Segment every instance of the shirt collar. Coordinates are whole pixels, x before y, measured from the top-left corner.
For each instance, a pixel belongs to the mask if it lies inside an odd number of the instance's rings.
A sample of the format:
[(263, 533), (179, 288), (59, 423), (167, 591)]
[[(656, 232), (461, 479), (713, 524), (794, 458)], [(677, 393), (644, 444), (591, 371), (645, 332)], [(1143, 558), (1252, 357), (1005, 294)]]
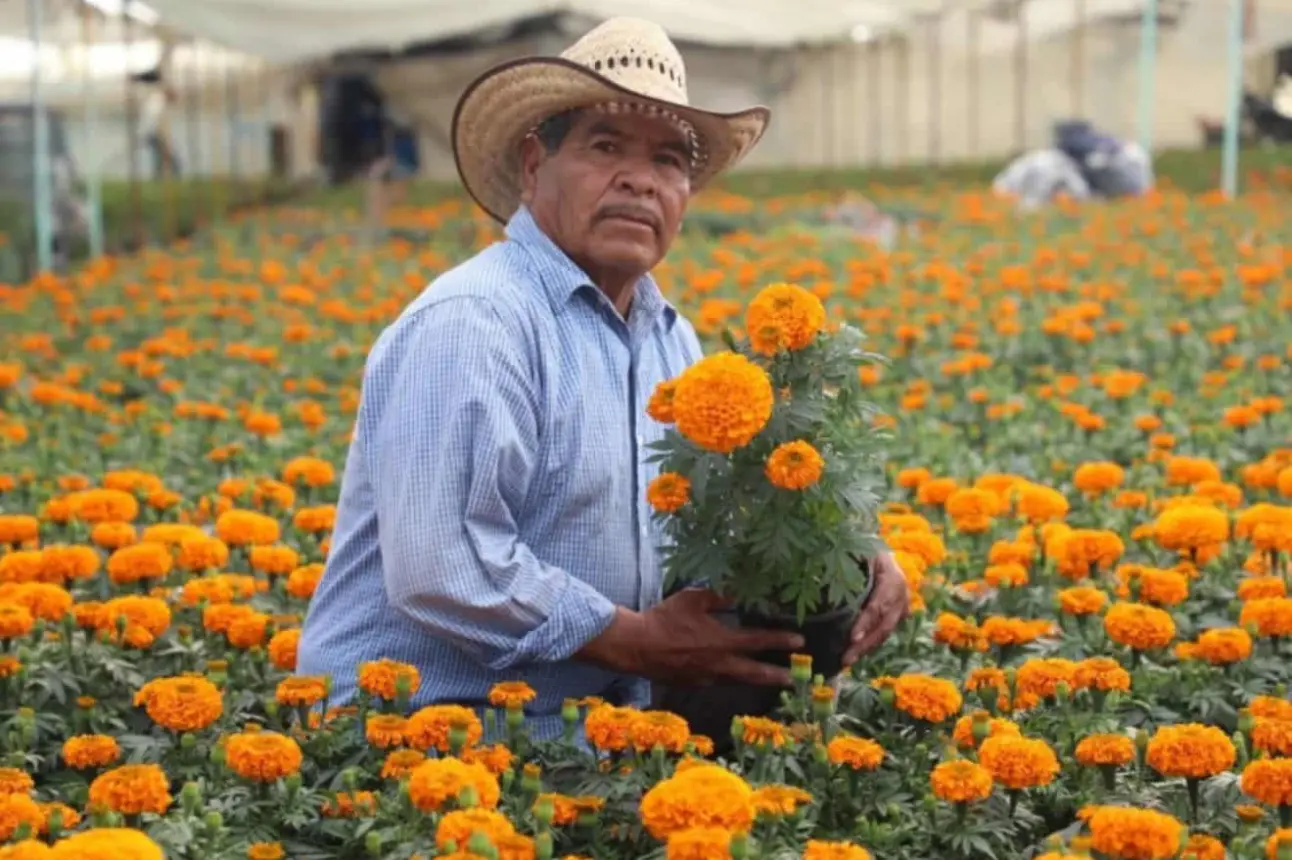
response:
[[(597, 289), (588, 276), (538, 225), (527, 207), (522, 204), (505, 227), (506, 236), (525, 250), (535, 264), (536, 273), (555, 310), (560, 310), (583, 289)], [(641, 314), (671, 329), (677, 317), (677, 311), (665, 298), (651, 274), (646, 274), (635, 285), (633, 314)]]

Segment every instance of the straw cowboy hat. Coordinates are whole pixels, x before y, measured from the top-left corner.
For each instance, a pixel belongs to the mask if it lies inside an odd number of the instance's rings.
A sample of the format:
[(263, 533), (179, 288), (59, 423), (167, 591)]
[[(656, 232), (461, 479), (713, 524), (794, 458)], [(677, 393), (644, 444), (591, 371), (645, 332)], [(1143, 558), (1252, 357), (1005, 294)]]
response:
[(640, 110), (670, 118), (686, 129), (693, 142), (692, 187), (697, 189), (742, 159), (761, 138), (771, 116), (768, 108), (757, 106), (733, 113), (707, 111), (689, 105), (682, 57), (661, 26), (641, 19), (621, 17), (604, 21), (557, 57), (529, 57), (506, 62), (489, 70), (467, 87), (454, 110), (452, 137), (456, 165), (466, 189), (488, 214), (505, 222), (519, 207), (521, 191), (520, 143), (545, 120), (570, 109), (603, 106), (609, 109)]

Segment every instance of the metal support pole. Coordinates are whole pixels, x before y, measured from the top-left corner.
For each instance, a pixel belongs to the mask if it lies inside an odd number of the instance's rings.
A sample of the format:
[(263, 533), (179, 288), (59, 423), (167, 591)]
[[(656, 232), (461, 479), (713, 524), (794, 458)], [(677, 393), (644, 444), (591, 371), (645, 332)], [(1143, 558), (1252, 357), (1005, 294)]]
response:
[(1227, 197), (1233, 198), (1238, 192), (1239, 129), (1241, 120), (1242, 85), (1246, 0), (1230, 0), (1228, 44), (1228, 88), (1222, 152), (1222, 190)]
[(1017, 31), (1014, 59), (1015, 90), (1014, 94), (1015, 120), (1015, 142), (1016, 150), (1021, 153), (1027, 149), (1027, 105), (1028, 35), (1026, 27), (1026, 0), (1018, 0), (1016, 5)]
[(937, 164), (941, 162), (942, 75), (941, 60), (942, 46), (941, 42), (942, 20), (945, 10), (945, 3), (943, 10), (930, 16), (928, 55), (929, 94), (928, 115), (928, 156), (931, 163)]
[[(93, 55), (95, 15), (99, 13), (88, 3), (80, 3), (80, 31), (82, 47), (82, 89), (84, 108), (85, 139), (92, 142), (98, 140), (98, 100), (93, 81), (93, 69), (90, 59)], [(88, 236), (91, 258), (98, 258), (104, 254), (104, 240), (102, 200), (101, 160), (92, 151), (86, 161), (85, 179), (87, 195)]]
[(124, 51), (123, 72), (126, 88), (125, 101), (128, 147), (128, 171), (130, 238), (136, 250), (141, 249), (145, 242), (145, 229), (143, 223), (143, 205), (138, 160), (140, 140), (139, 131), (139, 105), (137, 100), (136, 85), (132, 77), (130, 58), (133, 53), (134, 37), (134, 20), (130, 13), (131, 0), (123, 0), (121, 11)]
[(1074, 118), (1081, 117), (1085, 110), (1086, 34), (1086, 0), (1074, 0), (1074, 27), (1072, 33), (1073, 42), (1071, 75), (1072, 79), (1073, 113)]
[(42, 29), (43, 0), (28, 0), (30, 38), (33, 48), (33, 62), (31, 84), (33, 135), (33, 186), (37, 260), (39, 271), (46, 272), (52, 270), (53, 254), (53, 233), (50, 178), (50, 164), (48, 120), (41, 80)]
[(1157, 0), (1144, 0), (1141, 23), (1139, 67), (1140, 79), (1139, 92), (1138, 133), (1139, 143), (1146, 153), (1151, 153), (1153, 149), (1153, 133), (1157, 42), (1158, 13)]
[(965, 126), (966, 134), (966, 156), (972, 158), (977, 155), (979, 144), (979, 106), (980, 84), (979, 47), (979, 20), (977, 12), (974, 8), (966, 8), (966, 20), (967, 26), (965, 59), (966, 63), (966, 77), (967, 95), (965, 102), (967, 113)]
[(882, 82), (884, 78), (884, 67), (883, 36), (877, 36), (867, 45), (867, 103), (869, 110), (869, 118), (866, 125), (867, 135), (868, 165), (878, 166), (883, 163), (884, 140), (886, 136), (883, 131), (884, 115), (883, 101), (884, 93)]

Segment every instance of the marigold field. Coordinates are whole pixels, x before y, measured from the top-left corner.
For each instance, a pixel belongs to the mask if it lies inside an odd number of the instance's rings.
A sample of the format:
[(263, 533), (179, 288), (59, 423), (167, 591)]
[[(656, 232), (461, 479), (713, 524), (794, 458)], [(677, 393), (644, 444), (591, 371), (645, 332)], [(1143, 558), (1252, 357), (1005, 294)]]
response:
[(326, 679), (293, 676), (298, 629), (322, 570), (367, 344), (438, 273), (500, 233), (456, 201), (400, 214), (407, 237), (370, 249), (346, 237), (352, 219), (325, 206), (261, 214), (221, 228), (217, 241), (95, 263), (72, 275), (1, 287), (4, 350), (0, 381), (0, 766), (0, 859), (303, 858), (805, 858), (1098, 858), (1292, 858), (1292, 597), (1292, 420), (1284, 397), (1292, 377), (1292, 231), (1286, 198), (1251, 196), (1234, 203), (1172, 195), (1017, 219), (991, 200), (947, 194), (918, 200), (938, 216), (889, 253), (820, 226), (818, 196), (753, 200), (715, 194), (702, 199), (658, 278), (715, 350), (724, 326), (742, 327), (746, 301), (767, 283), (796, 282), (819, 295), (832, 318), (857, 323), (889, 363), (863, 378), (891, 432), (885, 536), (911, 582), (911, 612), (892, 639), (853, 668), (837, 696), (800, 664), (783, 720), (736, 720), (736, 754), (720, 762), (678, 716), (568, 701), (566, 740), (538, 742), (526, 735), (524, 709), (533, 692), (520, 681), (494, 689), (490, 713), (403, 706), (422, 680), (414, 669), (381, 661), (360, 667), (361, 703), (335, 709)]

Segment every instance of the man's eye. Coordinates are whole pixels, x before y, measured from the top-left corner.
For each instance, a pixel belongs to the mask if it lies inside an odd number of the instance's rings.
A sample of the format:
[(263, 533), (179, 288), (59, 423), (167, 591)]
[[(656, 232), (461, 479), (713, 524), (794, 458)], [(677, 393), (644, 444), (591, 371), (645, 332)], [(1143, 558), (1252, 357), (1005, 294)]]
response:
[(658, 163), (680, 170), (684, 167), (682, 159), (678, 155), (670, 153), (657, 155), (656, 159)]
[(617, 151), (617, 145), (612, 140), (599, 140), (593, 142), (593, 148), (601, 152), (612, 153)]

